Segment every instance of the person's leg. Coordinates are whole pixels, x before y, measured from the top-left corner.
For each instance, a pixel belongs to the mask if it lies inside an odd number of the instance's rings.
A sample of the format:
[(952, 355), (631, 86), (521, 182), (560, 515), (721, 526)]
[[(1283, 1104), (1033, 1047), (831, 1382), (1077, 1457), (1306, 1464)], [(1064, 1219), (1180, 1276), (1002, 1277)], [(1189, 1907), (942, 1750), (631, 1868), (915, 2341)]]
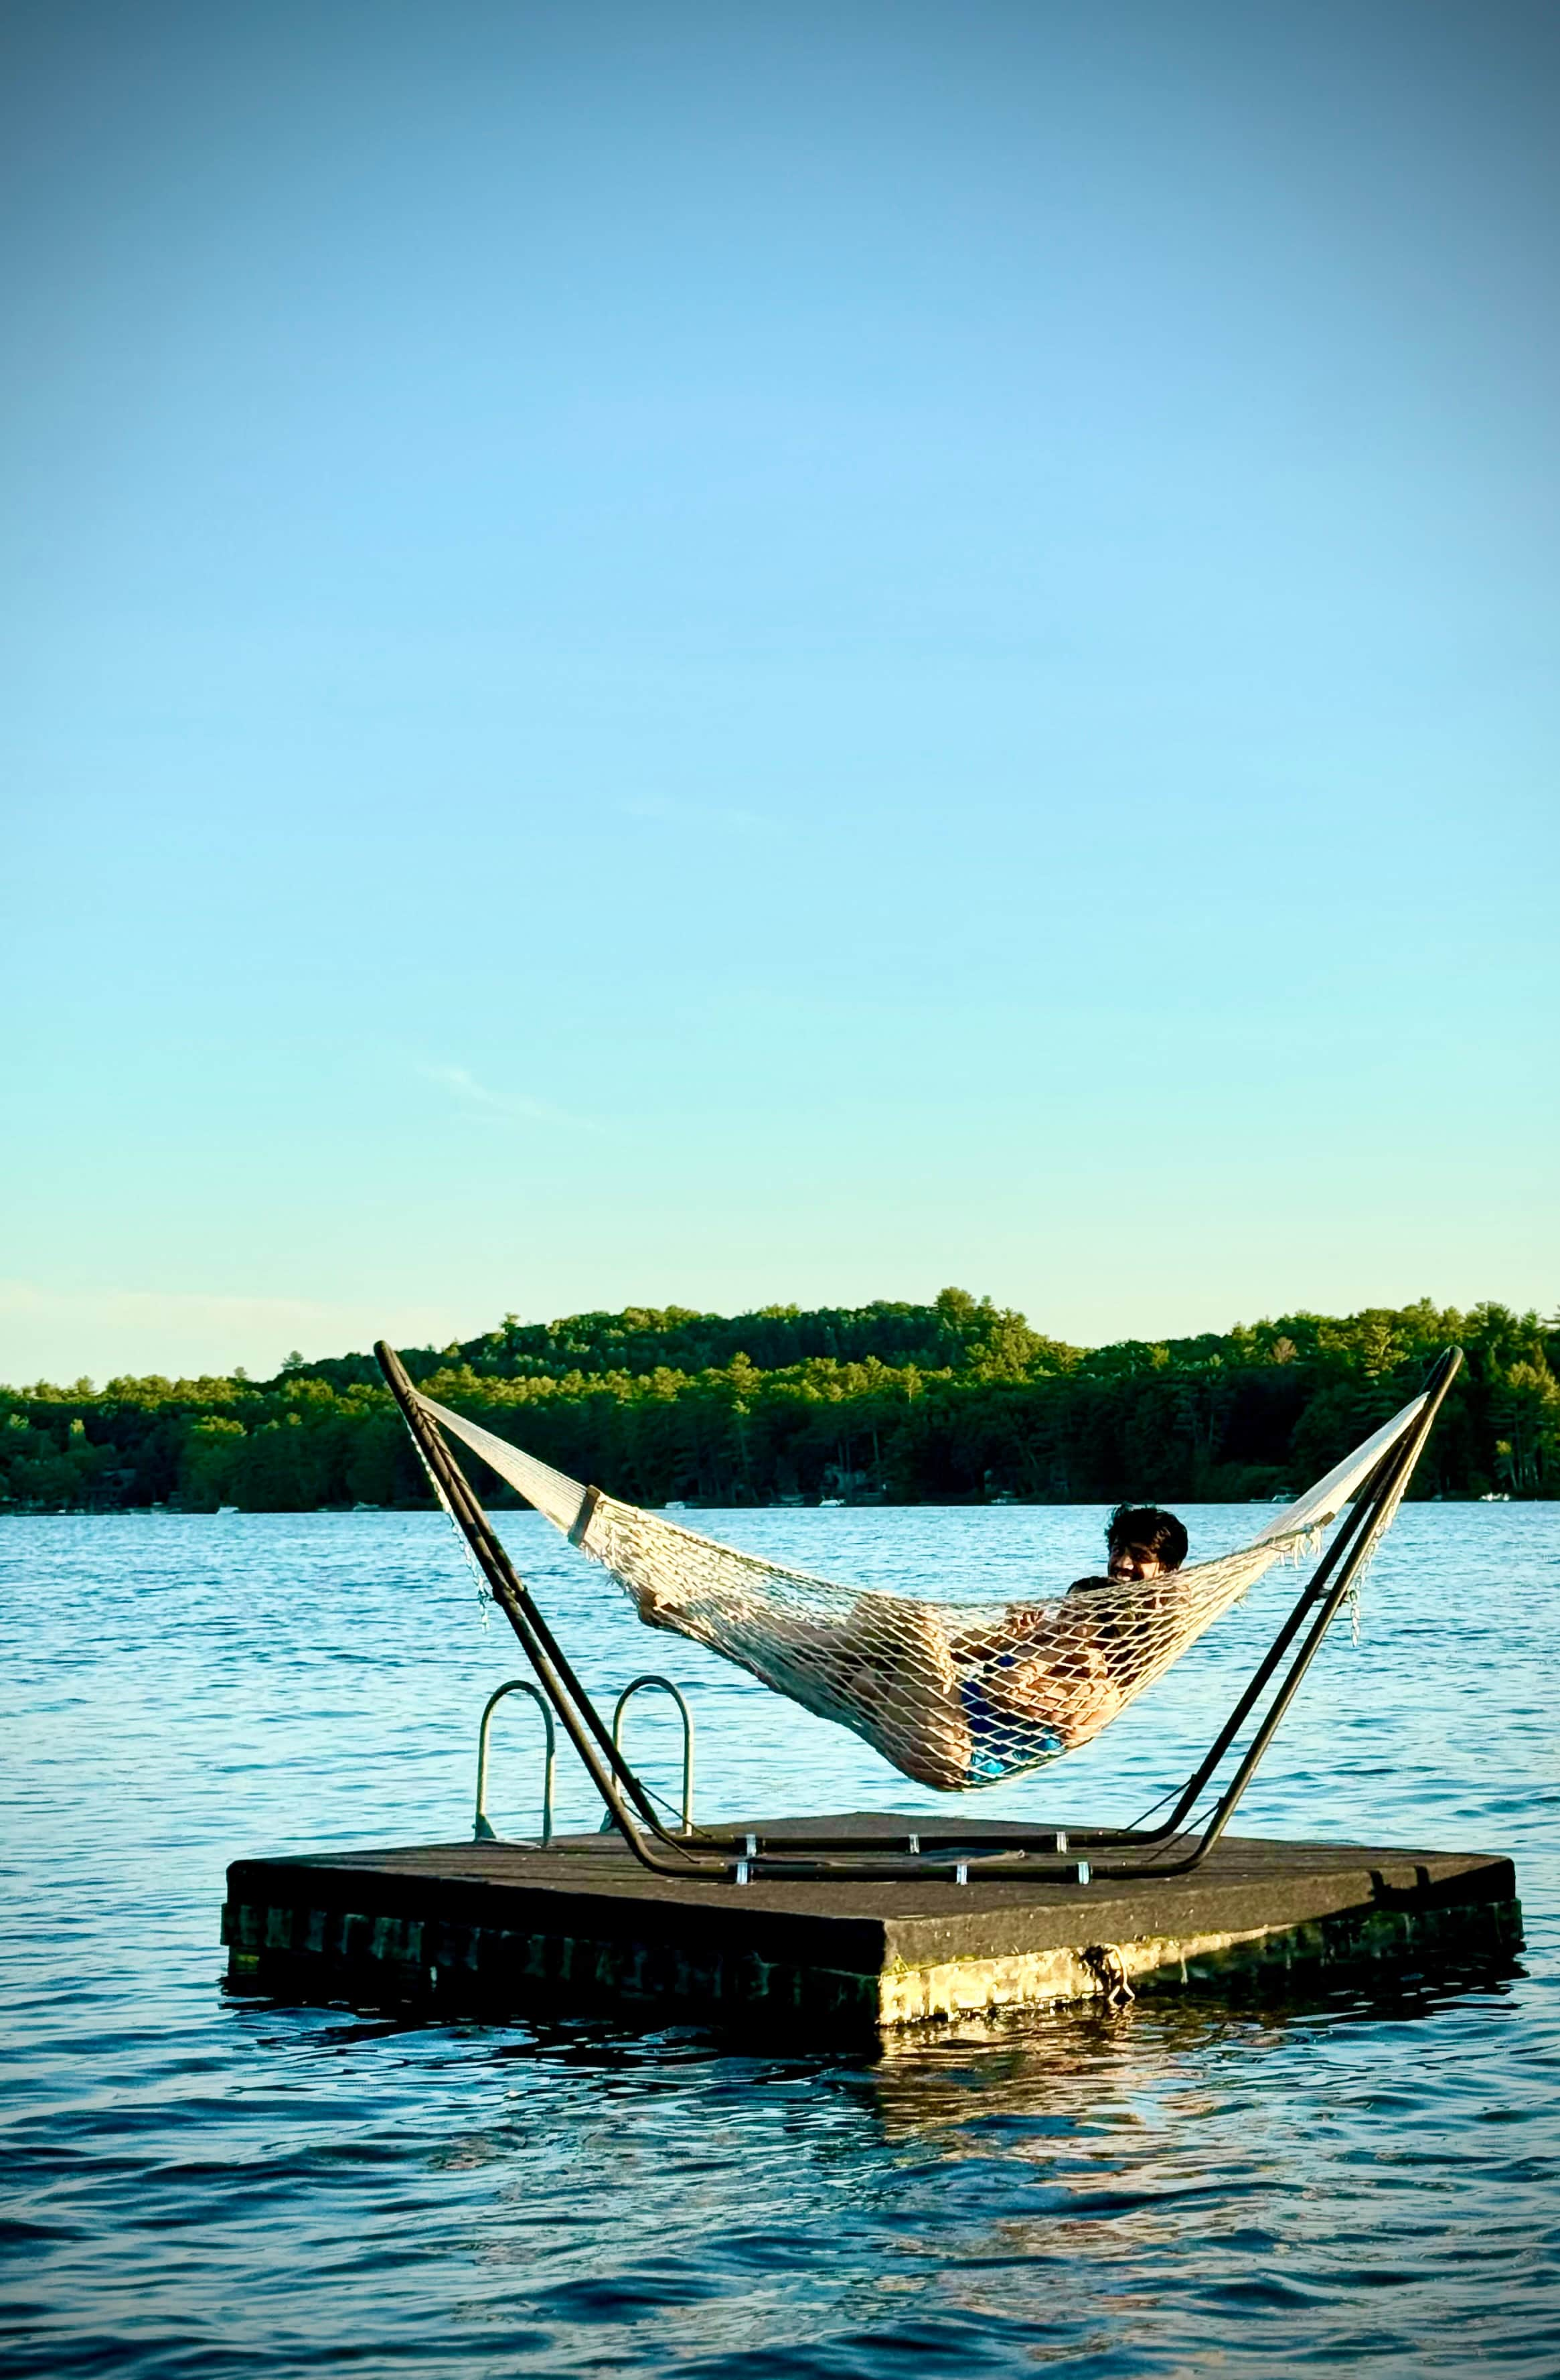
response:
[(862, 1648), (853, 1683), (855, 1699), (870, 1729), (870, 1738), (896, 1766), (917, 1781), (939, 1790), (954, 1790), (968, 1783), (973, 1742), (946, 1629), (935, 1608), (908, 1599), (868, 1594), (858, 1598), (853, 1615), (853, 1632)]

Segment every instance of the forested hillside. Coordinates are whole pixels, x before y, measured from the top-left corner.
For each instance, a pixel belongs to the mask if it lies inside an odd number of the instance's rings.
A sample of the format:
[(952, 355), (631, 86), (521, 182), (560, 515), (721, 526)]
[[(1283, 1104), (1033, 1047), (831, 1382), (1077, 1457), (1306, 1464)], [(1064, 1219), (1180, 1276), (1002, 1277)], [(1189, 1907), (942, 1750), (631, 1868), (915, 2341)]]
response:
[[(464, 1345), (405, 1351), (409, 1371), (429, 1390), (575, 1475), (638, 1502), (723, 1505), (842, 1497), (853, 1501), (1237, 1500), (1300, 1489), (1413, 1393), (1433, 1354), (1456, 1341), (1469, 1355), (1421, 1469), (1415, 1494), (1560, 1496), (1560, 1323), (1487, 1304), (1464, 1314), (1422, 1304), (1336, 1318), (1303, 1313), (1192, 1339), (1080, 1349), (1043, 1336), (1017, 1314), (949, 1289), (930, 1305), (877, 1303), (856, 1309), (770, 1308), (730, 1318), (675, 1308), (576, 1316), (550, 1324), (503, 1323)], [(151, 1378), (0, 1390), (0, 1511), (286, 1509), (426, 1503), (423, 1477), (370, 1354), (291, 1359), (275, 1379)], [(514, 1500), (484, 1477), (490, 1501)]]

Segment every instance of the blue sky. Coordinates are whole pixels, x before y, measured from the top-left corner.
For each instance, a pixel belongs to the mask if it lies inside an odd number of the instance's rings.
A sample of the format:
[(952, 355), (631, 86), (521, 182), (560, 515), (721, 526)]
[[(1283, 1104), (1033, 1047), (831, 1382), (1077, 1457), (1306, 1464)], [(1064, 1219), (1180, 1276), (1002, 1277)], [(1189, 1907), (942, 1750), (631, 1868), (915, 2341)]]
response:
[(232, 1365), (596, 1306), (920, 1297), (958, 1281), (1085, 1342), (1416, 1296), (1555, 1305), (1556, 199), (1560, 18), (1498, 6), (1010, 6), (174, 5), (14, 0), (0, 12), (0, 417), (3, 1105), (0, 1378)]

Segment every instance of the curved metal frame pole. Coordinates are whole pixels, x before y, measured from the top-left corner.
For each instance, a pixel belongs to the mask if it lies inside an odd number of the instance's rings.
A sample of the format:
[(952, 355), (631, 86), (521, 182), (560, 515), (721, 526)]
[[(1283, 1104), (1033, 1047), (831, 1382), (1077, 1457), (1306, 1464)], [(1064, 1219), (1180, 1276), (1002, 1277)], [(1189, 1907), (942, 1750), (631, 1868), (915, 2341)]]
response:
[(1348, 1548), (1314, 1618), (1312, 1627), (1198, 1842), (1184, 1858), (1143, 1868), (1110, 1867), (1097, 1872), (1114, 1877), (1187, 1873), (1200, 1865), (1222, 1836), (1236, 1807), (1370, 1550), (1379, 1517), (1406, 1488), (1450, 1384), (1461, 1364), (1461, 1350), (1450, 1348), (1438, 1361), (1427, 1388), (1427, 1403), (1418, 1421), (1393, 1453), (1373, 1497), (1360, 1499), (1353, 1510)]
[[(924, 1828), (910, 1839), (911, 1859), (840, 1860), (816, 1856), (820, 1851), (865, 1851), (877, 1846), (862, 1838), (804, 1839), (813, 1857), (775, 1855), (785, 1837), (707, 1837), (702, 1859), (692, 1845), (669, 1832), (514, 1570), (487, 1514), (436, 1427), (421, 1409), (411, 1382), (393, 1350), (381, 1340), (374, 1350), (440, 1499), (461, 1532), (615, 1825), (639, 1863), (660, 1876), (692, 1881), (922, 1879), (944, 1872), (965, 1884), (974, 1863), (986, 1875), (1040, 1874), (1034, 1853), (1065, 1854), (1070, 1837), (1053, 1828), (1001, 1838), (999, 1852), (948, 1829)], [(1328, 1555), (1336, 1571), (1316, 1619), (1199, 1844), (1180, 1862), (1094, 1869), (1087, 1860), (1069, 1862), (1063, 1872), (1080, 1881), (1175, 1874), (1196, 1866), (1218, 1840), (1357, 1573), (1383, 1512), (1406, 1486), (1462, 1354), (1454, 1347), (1434, 1366), (1421, 1418), (1372, 1476)], [(1310, 1585), (1177, 1807), (1181, 1815), (1227, 1751), (1306, 1614), (1315, 1604), (1326, 1564)], [(1123, 1831), (1113, 1840), (1120, 1846), (1164, 1840), (1163, 1829), (1152, 1836)], [(1107, 1841), (1106, 1830), (1084, 1831), (1082, 1840)]]
[[(691, 1852), (664, 1828), (636, 1777), (624, 1760), (516, 1572), (491, 1524), (437, 1428), (418, 1406), (413, 1386), (395, 1353), (383, 1341), (376, 1342), (375, 1354), (440, 1498), (466, 1541), (494, 1598), (513, 1628), (541, 1686), (591, 1779), (636, 1859), (654, 1871), (672, 1876), (700, 1874)], [(736, 1862), (725, 1858), (701, 1864), (707, 1876), (735, 1876)], [(646, 1832), (675, 1855), (670, 1860), (659, 1856)]]
[[(1172, 1814), (1156, 1828), (1080, 1828), (1037, 1831), (1034, 1837), (1015, 1835), (1004, 1839), (1020, 1843), (1030, 1841), (1064, 1852), (1071, 1845), (1099, 1847), (1156, 1843), (1173, 1838), (1232, 1743), (1284, 1655), (1367, 1513), (1374, 1509), (1374, 1499), (1397, 1450), (1390, 1448), (1361, 1488), (1361, 1492), (1240, 1697), (1210, 1749), (1179, 1794)], [(917, 1829), (917, 1840), (925, 1847), (968, 1840), (968, 1837), (929, 1824)], [(788, 1840), (770, 1836), (760, 1839), (769, 1842)], [(873, 1839), (857, 1839), (862, 1847)]]
[(1158, 1842), (1174, 1837), (1236, 1739), (1305, 1620), (1312, 1611), (1367, 1515), (1374, 1510), (1378, 1489), (1384, 1485), (1396, 1451), (1390, 1449), (1361, 1488), (1361, 1493), (1253, 1673), (1209, 1749), (1179, 1794), (1171, 1814), (1155, 1828), (1074, 1829), (1074, 1840), (1104, 1844), (1115, 1841)]
[(502, 1682), (487, 1700), (479, 1725), (473, 1840), (499, 1840), (487, 1816), (485, 1808), (491, 1719), (499, 1703), (511, 1694), (522, 1693), (531, 1699), (541, 1712), (545, 1733), (545, 1756), (540, 1847), (547, 1848), (552, 1838), (556, 1752), (556, 1730), (552, 1707), (538, 1685), (529, 1680), (516, 1679)]
[[(375, 1343), (376, 1355), (440, 1500), (463, 1535), (500, 1609), (503, 1611), (594, 1786), (635, 1859), (654, 1873), (673, 1879), (746, 1883), (764, 1878), (804, 1880), (878, 1880), (886, 1876), (925, 1876), (927, 1861), (854, 1863), (817, 1858), (757, 1858), (753, 1848), (728, 1847), (715, 1838), (696, 1848), (670, 1833), (562, 1653), (441, 1435), (417, 1402), (416, 1392), (395, 1352), (382, 1340)], [(969, 1863), (947, 1862), (948, 1875), (961, 1874)]]
[[(1396, 1493), (1399, 1478), (1415, 1466), (1443, 1398), (1462, 1362), (1461, 1351), (1452, 1347), (1438, 1359), (1426, 1383), (1427, 1405), (1410, 1430), (1384, 1454), (1366, 1480), (1317, 1567), (1197, 1768), (1179, 1792), (1171, 1814), (1155, 1828), (1073, 1828), (1003, 1837), (1016, 1847), (1066, 1853), (1071, 1849), (1129, 1850), (1172, 1840), (1231, 1747), (1308, 1616), (1314, 1613), (1333, 1577), (1356, 1546), (1368, 1541), (1385, 1496)], [(1238, 1800), (1313, 1654), (1314, 1645), (1305, 1651), (1272, 1721), (1264, 1725), (1251, 1759), (1229, 1789)], [(917, 1830), (915, 1840), (926, 1852), (968, 1842), (968, 1835), (929, 1824)], [(1357, 1574), (1359, 1559), (1352, 1560), (1333, 1601), (1328, 1622)], [(759, 1837), (760, 1844), (816, 1841), (817, 1838)], [(850, 1839), (850, 1848), (867, 1849), (873, 1838)], [(1172, 1868), (1157, 1864), (1145, 1873), (1172, 1873)], [(1218, 1828), (1221, 1833), (1234, 1801), (1230, 1801)], [(1140, 1872), (1110, 1868), (1111, 1875)], [(843, 1848), (848, 1839), (833, 1839)]]

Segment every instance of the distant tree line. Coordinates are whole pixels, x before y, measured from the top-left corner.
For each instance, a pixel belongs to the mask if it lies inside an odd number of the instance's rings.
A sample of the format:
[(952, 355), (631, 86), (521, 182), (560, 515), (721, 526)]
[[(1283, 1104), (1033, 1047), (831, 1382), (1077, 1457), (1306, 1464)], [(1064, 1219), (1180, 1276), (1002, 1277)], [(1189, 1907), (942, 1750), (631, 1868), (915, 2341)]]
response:
[[(429, 1392), (576, 1476), (639, 1503), (764, 1504), (836, 1497), (857, 1502), (1237, 1500), (1300, 1491), (1411, 1395), (1441, 1346), (1459, 1342), (1468, 1355), (1414, 1484), (1416, 1496), (1560, 1496), (1560, 1323), (1491, 1304), (1462, 1313), (1421, 1303), (1336, 1318), (1304, 1313), (1195, 1338), (1080, 1349), (1036, 1333), (1021, 1315), (950, 1288), (929, 1305), (877, 1303), (856, 1309), (772, 1307), (731, 1318), (676, 1308), (575, 1316), (551, 1324), (522, 1324), (512, 1315), (478, 1340), (405, 1353), (409, 1372)], [(276, 1378), (129, 1378), (0, 1390), (0, 1511), (284, 1509), (424, 1505), (428, 1488), (371, 1354), (290, 1359)], [(477, 1471), (480, 1493), (497, 1506), (515, 1500)]]

